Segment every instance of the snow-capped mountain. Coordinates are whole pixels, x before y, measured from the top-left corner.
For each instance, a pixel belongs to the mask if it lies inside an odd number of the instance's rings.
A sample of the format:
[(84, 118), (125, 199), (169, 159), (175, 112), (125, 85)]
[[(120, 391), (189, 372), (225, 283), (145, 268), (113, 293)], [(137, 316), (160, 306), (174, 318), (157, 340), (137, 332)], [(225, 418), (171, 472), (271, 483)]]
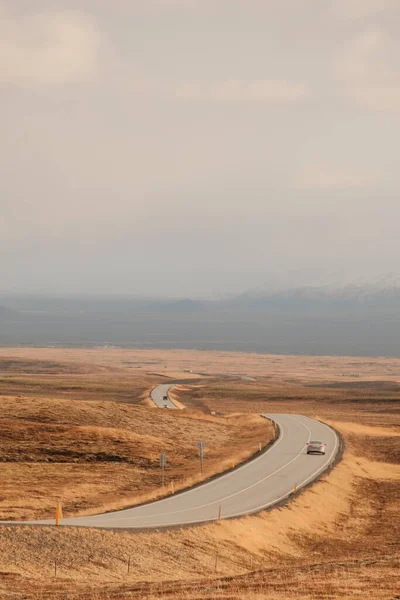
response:
[(360, 281), (355, 283), (320, 285), (305, 285), (278, 287), (274, 282), (271, 286), (267, 283), (257, 288), (240, 295), (231, 301), (231, 304), (241, 308), (285, 310), (301, 311), (305, 309), (309, 312), (318, 309), (329, 310), (367, 308), (375, 311), (384, 310), (400, 310), (400, 275), (392, 274), (370, 282), (364, 282)]
[(350, 281), (336, 282), (332, 278), (329, 283), (316, 283), (298, 282), (295, 277), (292, 283), (287, 275), (285, 278), (279, 279), (276, 277), (270, 279), (261, 285), (246, 292), (246, 294), (253, 297), (262, 296), (268, 296), (274, 294), (289, 294), (301, 291), (305, 294), (312, 296), (324, 296), (322, 295), (338, 296), (342, 295), (352, 297), (366, 294), (385, 293), (396, 290), (400, 290), (400, 274), (396, 273), (390, 273), (375, 279), (360, 278)]

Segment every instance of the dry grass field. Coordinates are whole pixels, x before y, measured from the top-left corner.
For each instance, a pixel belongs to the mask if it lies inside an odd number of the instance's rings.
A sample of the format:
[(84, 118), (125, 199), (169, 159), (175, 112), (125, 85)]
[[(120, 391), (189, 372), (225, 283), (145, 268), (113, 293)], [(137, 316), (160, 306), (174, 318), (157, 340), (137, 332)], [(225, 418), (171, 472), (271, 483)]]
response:
[(47, 357), (48, 353), (45, 349), (38, 352), (42, 358), (35, 358), (35, 353), (29, 352), (30, 357), (21, 356), (21, 349), (11, 351), (8, 355), (0, 348), (0, 394), (9, 396), (16, 395), (74, 400), (115, 400), (134, 404), (139, 403), (148, 390), (159, 382), (159, 378), (143, 371), (131, 371), (125, 363), (109, 365), (106, 361), (87, 361), (84, 353), (79, 361), (79, 353), (74, 352), (74, 359), (66, 352), (56, 352), (54, 359)]
[[(59, 467), (77, 468), (85, 479), (92, 468), (136, 468), (135, 461), (161, 439), (164, 450), (169, 439), (178, 440), (188, 452), (193, 433), (221, 438), (221, 455), (249, 419), (247, 444), (256, 442), (253, 432), (257, 412), (298, 412), (326, 420), (340, 431), (346, 443), (344, 459), (317, 484), (295, 497), (288, 506), (243, 519), (166, 532), (139, 533), (11, 526), (0, 528), (0, 598), (103, 600), (137, 598), (182, 600), (193, 599), (310, 600), (360, 598), (370, 600), (391, 600), (400, 594), (400, 456), (400, 360), (293, 357), (271, 357), (218, 353), (131, 351), (72, 350), (2, 349), (0, 355), (22, 359), (86, 365), (94, 384), (96, 369), (120, 369), (121, 379), (132, 377), (127, 360), (141, 364), (135, 371), (137, 401), (143, 400), (154, 373), (179, 374), (189, 369), (212, 375), (175, 388), (174, 396), (188, 407), (164, 416), (171, 420), (164, 429), (156, 410), (127, 403), (122, 397), (80, 400), (80, 391), (67, 397), (24, 394), (5, 394), (1, 401), (7, 408), (6, 421), (33, 426), (33, 441), (12, 430), (0, 443), (0, 454), (10, 457), (0, 468)], [(100, 478), (87, 483), (97, 500), (89, 506), (72, 506), (71, 511), (83, 512), (113, 499), (112, 488), (102, 489)], [(74, 444), (76, 462), (46, 462), (48, 448), (70, 461), (68, 441), (71, 430), (81, 445)], [(14, 516), (23, 513), (27, 505), (17, 480), (14, 485)], [(136, 453), (145, 422), (155, 436)], [(108, 462), (95, 452), (122, 456), (124, 461)], [(18, 446), (34, 461), (18, 460)], [(256, 378), (250, 381), (223, 376), (236, 374)], [(40, 496), (42, 483), (36, 478), (35, 492)], [(52, 483), (52, 476), (43, 484), (50, 494)], [(147, 484), (154, 489), (160, 487), (155, 478)], [(16, 380), (29, 376), (17, 369)], [(93, 428), (102, 430), (102, 436), (94, 435)], [(0, 499), (4, 508), (5, 495), (2, 488)], [(45, 511), (44, 504), (33, 510)], [(209, 416), (214, 409), (219, 416)], [(63, 434), (57, 427), (67, 427)], [(146, 464), (137, 467), (145, 472)], [(2, 379), (12, 377), (4, 372)], [(195, 354), (200, 364), (195, 367)]]
[(6, 359), (39, 360), (75, 365), (76, 370), (84, 368), (98, 376), (98, 372), (102, 368), (109, 372), (120, 370), (132, 377), (132, 381), (139, 380), (143, 374), (146, 378), (154, 372), (158, 383), (161, 374), (189, 377), (188, 372), (228, 376), (238, 375), (256, 377), (271, 377), (280, 379), (312, 382), (385, 381), (400, 382), (400, 359), (379, 357), (375, 358), (326, 356), (300, 356), (253, 354), (249, 353), (187, 350), (142, 350), (111, 348), (81, 349), (46, 348), (22, 348), (0, 348), (0, 358)]
[[(65, 516), (90, 514), (128, 506), (172, 492), (172, 484), (175, 491), (221, 471), (246, 458), (258, 450), (259, 440), (266, 445), (274, 435), (271, 425), (259, 417), (248, 415), (229, 418), (203, 418), (189, 412), (172, 416), (169, 411), (161, 420), (153, 409), (108, 402), (74, 402), (70, 408), (67, 401), (29, 398), (29, 400), (0, 397), (1, 422), (0, 457), (2, 476), (2, 488), (0, 496), (0, 520), (53, 518), (56, 504), (61, 500)], [(196, 443), (198, 439), (206, 440), (207, 446), (204, 475), (200, 475)], [(161, 452), (167, 452), (168, 463), (165, 473), (165, 488), (161, 486), (159, 458)]]
[[(0, 520), (36, 519), (53, 517), (56, 504), (61, 501), (65, 516), (90, 514), (128, 506), (153, 498), (178, 490), (224, 470), (258, 452), (260, 440), (264, 446), (271, 440), (274, 434), (270, 423), (258, 416), (248, 414), (222, 418), (203, 415), (195, 411), (164, 412), (161, 418), (157, 411), (146, 407), (114, 402), (68, 400), (28, 397), (1, 396), (0, 401), (1, 420), (0, 459), (2, 474), (2, 488), (0, 498)], [(204, 473), (201, 477), (196, 442), (200, 439), (206, 441), (207, 446)], [(162, 488), (159, 461), (160, 452), (168, 455), (168, 464), (165, 470), (165, 486)]]

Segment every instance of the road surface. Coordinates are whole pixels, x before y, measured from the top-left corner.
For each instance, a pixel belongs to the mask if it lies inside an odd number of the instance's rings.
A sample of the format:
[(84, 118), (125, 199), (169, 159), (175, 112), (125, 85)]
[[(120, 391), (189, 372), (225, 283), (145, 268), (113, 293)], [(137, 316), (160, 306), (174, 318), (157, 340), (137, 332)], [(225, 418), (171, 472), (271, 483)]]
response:
[[(220, 512), (221, 518), (230, 518), (258, 512), (282, 501), (292, 493), (295, 485), (298, 490), (317, 478), (332, 463), (339, 449), (338, 435), (328, 426), (320, 422), (301, 415), (273, 414), (265, 414), (264, 417), (272, 419), (279, 425), (280, 433), (278, 440), (263, 454), (236, 469), (209, 482), (192, 489), (146, 505), (95, 516), (62, 519), (61, 525), (103, 528), (139, 529), (144, 528), (160, 528), (193, 524), (216, 520)], [(326, 455), (306, 455), (306, 443), (312, 439), (321, 440), (327, 443)], [(53, 521), (36, 521), (35, 524), (53, 524)], [(168, 484), (168, 468), (166, 474), (166, 484)]]
[(165, 396), (168, 396), (168, 390), (175, 384), (161, 384), (152, 390), (151, 395), (152, 399), (158, 407), (163, 408), (173, 409), (177, 409), (177, 407), (168, 397), (165, 401), (164, 399)]

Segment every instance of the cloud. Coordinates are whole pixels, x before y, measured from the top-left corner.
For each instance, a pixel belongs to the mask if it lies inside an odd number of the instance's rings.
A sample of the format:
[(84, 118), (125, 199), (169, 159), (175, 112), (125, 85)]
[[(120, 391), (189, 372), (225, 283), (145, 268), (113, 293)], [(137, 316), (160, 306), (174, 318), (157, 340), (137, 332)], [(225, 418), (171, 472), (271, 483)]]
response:
[(366, 18), (376, 14), (385, 12), (386, 10), (396, 6), (398, 4), (398, 0), (337, 0), (331, 4), (331, 11), (336, 16), (357, 20)]
[(336, 57), (334, 63), (335, 74), (341, 86), (341, 93), (348, 98), (355, 104), (360, 107), (376, 111), (389, 112), (400, 112), (400, 70), (398, 66), (400, 59), (400, 43), (389, 36), (386, 31), (376, 28), (364, 32), (353, 39)]
[(100, 46), (100, 33), (88, 17), (83, 13), (69, 10), (53, 12), (46, 12), (22, 16), (7, 14), (0, 3), (0, 82), (20, 85), (43, 84), (59, 85), (80, 82), (92, 77), (96, 71)]
[(269, 104), (286, 104), (299, 101), (308, 96), (309, 92), (304, 84), (292, 83), (281, 80), (229, 80), (213, 83), (202, 83), (198, 82), (186, 83), (177, 86), (176, 91), (177, 97), (189, 100), (199, 100), (221, 102), (243, 103), (244, 102), (257, 102)]
[(306, 165), (301, 168), (297, 174), (296, 179), (296, 187), (301, 188), (328, 189), (351, 189), (368, 187), (379, 184), (383, 178), (383, 173), (377, 170), (373, 171), (359, 170), (351, 168), (337, 167), (322, 164), (316, 165)]

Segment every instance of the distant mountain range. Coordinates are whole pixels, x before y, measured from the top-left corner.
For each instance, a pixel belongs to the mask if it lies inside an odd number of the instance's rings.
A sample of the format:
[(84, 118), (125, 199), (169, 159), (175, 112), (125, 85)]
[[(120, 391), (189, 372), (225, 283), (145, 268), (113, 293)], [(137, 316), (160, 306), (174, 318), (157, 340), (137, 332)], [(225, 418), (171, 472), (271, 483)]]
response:
[(84, 296), (80, 297), (18, 296), (0, 296), (0, 345), (59, 345), (86, 346), (107, 344), (138, 347), (236, 350), (269, 353), (367, 355), (400, 356), (400, 286), (379, 284), (335, 286), (307, 286), (282, 289), (260, 289), (220, 300), (178, 299)]
[(307, 286), (268, 292), (268, 290), (249, 292), (238, 296), (230, 300), (229, 304), (242, 309), (284, 311), (290, 310), (301, 313), (315, 310), (332, 312), (347, 310), (370, 310), (375, 311), (400, 310), (400, 287), (382, 287), (378, 285), (347, 285), (345, 286), (327, 286), (323, 287)]
[(295, 314), (309, 314), (314, 311), (332, 314), (345, 311), (364, 311), (384, 314), (388, 311), (392, 313), (400, 310), (400, 286), (383, 287), (380, 283), (369, 285), (319, 286), (307, 286), (277, 290), (259, 289), (220, 300), (149, 298), (102, 296), (78, 296), (62, 297), (40, 296), (0, 296), (0, 319), (12, 319), (19, 315), (39, 313), (44, 314), (112, 314), (149, 313), (158, 314), (204, 313), (225, 311), (256, 312), (262, 311), (281, 312), (291, 312)]
[(400, 289), (400, 273), (390, 273), (374, 279), (368, 280), (361, 278), (355, 281), (339, 282), (335, 283), (335, 279), (333, 275), (329, 278), (329, 283), (321, 283), (318, 285), (304, 282), (300, 283), (295, 281), (296, 277), (291, 281), (287, 275), (285, 279), (280, 280), (276, 277), (268, 280), (248, 292), (254, 295), (262, 295), (304, 289), (319, 291), (334, 294), (351, 293), (364, 292), (382, 292), (395, 289)]

